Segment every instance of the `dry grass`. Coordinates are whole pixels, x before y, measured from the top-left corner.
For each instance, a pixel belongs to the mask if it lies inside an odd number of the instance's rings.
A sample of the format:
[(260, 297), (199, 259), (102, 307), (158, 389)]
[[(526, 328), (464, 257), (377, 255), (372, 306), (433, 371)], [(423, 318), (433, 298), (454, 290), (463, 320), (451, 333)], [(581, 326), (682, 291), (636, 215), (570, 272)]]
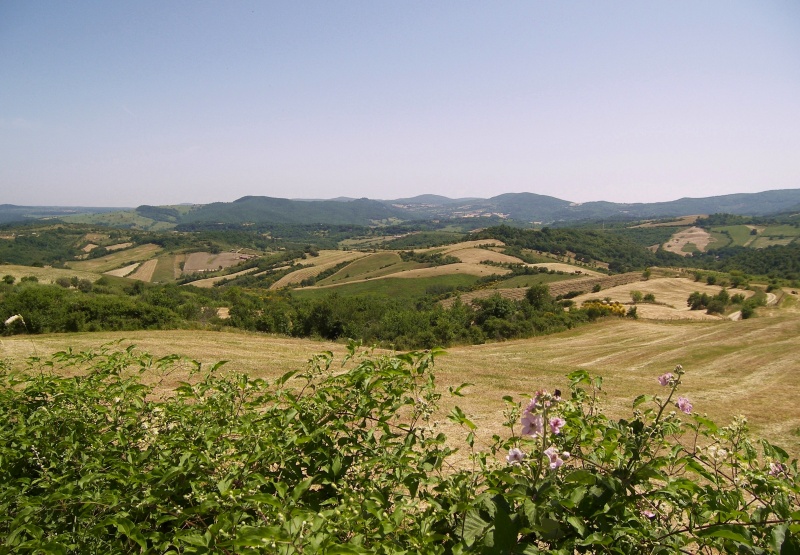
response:
[(188, 255), (184, 263), (183, 274), (191, 274), (199, 272), (214, 271), (234, 266), (251, 257), (239, 253), (227, 252), (215, 254), (204, 252), (196, 252)]
[[(577, 305), (589, 299), (607, 299), (625, 304), (632, 304), (631, 291), (639, 291), (644, 294), (653, 293), (658, 304), (637, 303), (637, 313), (640, 318), (651, 319), (664, 319), (719, 320), (722, 316), (709, 315), (702, 311), (691, 311), (686, 303), (690, 294), (694, 292), (706, 293), (713, 296), (720, 292), (722, 287), (712, 286), (685, 278), (657, 278), (649, 280), (626, 284), (604, 289), (597, 293), (589, 293), (578, 296), (573, 299)], [(753, 295), (752, 291), (733, 289), (728, 289), (731, 295), (740, 293), (747, 297)]]
[(126, 277), (137, 269), (141, 264), (137, 262), (124, 267), (104, 272), (105, 274), (117, 277)]
[(130, 247), (134, 244), (130, 242), (125, 242), (107, 246), (105, 247), (107, 251), (111, 252), (112, 251), (116, 251), (125, 249)]
[(18, 282), (22, 277), (32, 276), (36, 277), (39, 283), (52, 284), (59, 278), (64, 277), (68, 278), (77, 277), (80, 279), (87, 279), (93, 282), (101, 277), (99, 273), (68, 269), (42, 268), (17, 265), (0, 265), (0, 276), (11, 275)]
[[(437, 360), (437, 378), (442, 389), (465, 382), (474, 383), (457, 402), (480, 427), (479, 439), (484, 446), (493, 433), (502, 433), (503, 395), (512, 395), (522, 400), (539, 388), (567, 388), (566, 374), (581, 368), (605, 378), (603, 402), (613, 416), (628, 416), (632, 399), (640, 393), (663, 393), (654, 378), (681, 363), (686, 371), (682, 393), (691, 399), (697, 412), (706, 413), (723, 425), (735, 415), (745, 414), (757, 436), (763, 436), (800, 456), (800, 410), (796, 407), (800, 394), (800, 371), (797, 354), (797, 338), (800, 334), (800, 313), (795, 302), (787, 309), (760, 309), (758, 318), (735, 322), (724, 320), (696, 322), (673, 322), (612, 319), (559, 334), (525, 340), (452, 348)], [(114, 332), (8, 337), (0, 339), (0, 357), (18, 362), (32, 355), (42, 356), (69, 347), (83, 350), (120, 338), (158, 356), (179, 352), (208, 364), (221, 360), (231, 360), (224, 369), (273, 379), (288, 370), (301, 368), (311, 355), (330, 349), (339, 357), (345, 352), (341, 344), (255, 334), (202, 331), (173, 331)], [(444, 395), (439, 427), (454, 438), (462, 435), (444, 417), (454, 402)], [(162, 387), (172, 387), (187, 376), (176, 373)]]
[(150, 259), (141, 264), (134, 272), (127, 276), (131, 279), (147, 282), (151, 282), (152, 280), (153, 274), (158, 264), (158, 259)]
[(535, 263), (528, 266), (541, 267), (555, 271), (560, 271), (568, 273), (578, 273), (585, 276), (602, 277), (606, 275), (602, 273), (587, 269), (583, 267), (564, 263)]

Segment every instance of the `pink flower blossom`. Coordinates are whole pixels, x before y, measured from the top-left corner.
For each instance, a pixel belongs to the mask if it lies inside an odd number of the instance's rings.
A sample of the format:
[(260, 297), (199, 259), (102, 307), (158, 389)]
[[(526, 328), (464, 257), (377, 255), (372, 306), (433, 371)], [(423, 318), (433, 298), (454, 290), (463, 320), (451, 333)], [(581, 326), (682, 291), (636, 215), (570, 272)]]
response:
[(691, 414), (693, 406), (689, 399), (681, 396), (678, 399), (676, 404), (679, 409), (683, 412), (687, 414)]
[(538, 414), (533, 414), (527, 413), (521, 418), (522, 430), (522, 435), (542, 435), (544, 428), (544, 424), (543, 417)]
[(671, 373), (665, 373), (657, 378), (659, 383), (662, 386), (666, 386), (671, 384), (675, 376)]
[(787, 474), (788, 472), (787, 466), (779, 462), (770, 462), (770, 468), (769, 475), (777, 477), (783, 474)]
[[(557, 449), (553, 445), (544, 451), (544, 453), (549, 459), (549, 465), (551, 469), (556, 469), (563, 465), (564, 461), (561, 457)], [(564, 455), (569, 456), (565, 451)]]
[(554, 417), (550, 419), (549, 424), (550, 429), (553, 434), (558, 435), (560, 432), (561, 428), (565, 425), (566, 421), (562, 418), (558, 417)]
[(509, 464), (517, 464), (521, 463), (524, 459), (525, 455), (523, 451), (517, 448), (510, 449), (506, 459)]
[(642, 510), (642, 515), (649, 519), (654, 519), (656, 515), (653, 511), (645, 509), (646, 510)]

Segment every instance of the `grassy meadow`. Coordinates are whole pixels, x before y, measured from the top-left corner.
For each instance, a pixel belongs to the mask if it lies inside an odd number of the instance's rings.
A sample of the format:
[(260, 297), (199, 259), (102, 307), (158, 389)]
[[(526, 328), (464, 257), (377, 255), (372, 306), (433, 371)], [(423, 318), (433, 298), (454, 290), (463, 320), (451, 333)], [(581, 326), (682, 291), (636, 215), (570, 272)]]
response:
[[(766, 437), (796, 455), (800, 455), (800, 359), (797, 354), (797, 338), (800, 334), (800, 312), (796, 299), (788, 298), (780, 308), (759, 309), (758, 317), (741, 321), (655, 321), (611, 319), (558, 334), (524, 340), (451, 348), (437, 359), (437, 375), (443, 394), (440, 428), (451, 436), (460, 437), (461, 431), (454, 429), (445, 416), (454, 402), (446, 393), (447, 387), (469, 382), (466, 397), (456, 400), (479, 427), (479, 441), (488, 441), (492, 433), (501, 433), (504, 394), (523, 400), (539, 388), (566, 388), (566, 374), (580, 367), (605, 378), (603, 402), (616, 417), (630, 415), (631, 402), (636, 395), (662, 393), (655, 378), (681, 364), (686, 371), (681, 392), (692, 400), (695, 412), (708, 415), (724, 426), (735, 414), (746, 416), (756, 437)], [(96, 348), (108, 342), (119, 341), (121, 346), (132, 344), (155, 355), (182, 354), (210, 365), (220, 360), (229, 360), (222, 370), (273, 378), (290, 369), (301, 368), (313, 354), (329, 350), (340, 356), (345, 352), (343, 344), (260, 334), (188, 330), (113, 332), (3, 337), (0, 341), (0, 358), (18, 364), (31, 356), (44, 357), (59, 350)], [(160, 387), (173, 388), (188, 375), (180, 372), (164, 377)]]

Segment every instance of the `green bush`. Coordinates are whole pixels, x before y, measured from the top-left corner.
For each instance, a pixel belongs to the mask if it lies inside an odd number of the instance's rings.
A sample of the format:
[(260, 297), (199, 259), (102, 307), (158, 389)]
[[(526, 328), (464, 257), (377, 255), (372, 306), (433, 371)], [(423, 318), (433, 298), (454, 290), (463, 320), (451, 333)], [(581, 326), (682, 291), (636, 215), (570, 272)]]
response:
[[(598, 402), (602, 381), (580, 370), (569, 375), (570, 393), (538, 391), (526, 406), (506, 396), (507, 437), (496, 436), (488, 452), (475, 450), (474, 423), (456, 406), (449, 418), (467, 429), (466, 446), (473, 460), (470, 470), (457, 463), (433, 421), (439, 398), (432, 371), (434, 353), (376, 357), (351, 347), (342, 368), (334, 367), (330, 352), (314, 357), (305, 371), (288, 373), (273, 382), (236, 375), (222, 376), (218, 364), (205, 372), (198, 363), (174, 356), (158, 359), (133, 349), (59, 353), (22, 371), (0, 366), (0, 554), (15, 553), (532, 553), (796, 553), (800, 546), (800, 485), (796, 460), (768, 442), (752, 443), (742, 418), (723, 428), (694, 413), (690, 400), (677, 394), (684, 374), (681, 367), (658, 378), (664, 394), (637, 396), (630, 418), (615, 420), (604, 415)], [(181, 367), (191, 369), (190, 381), (167, 393), (150, 386)]]

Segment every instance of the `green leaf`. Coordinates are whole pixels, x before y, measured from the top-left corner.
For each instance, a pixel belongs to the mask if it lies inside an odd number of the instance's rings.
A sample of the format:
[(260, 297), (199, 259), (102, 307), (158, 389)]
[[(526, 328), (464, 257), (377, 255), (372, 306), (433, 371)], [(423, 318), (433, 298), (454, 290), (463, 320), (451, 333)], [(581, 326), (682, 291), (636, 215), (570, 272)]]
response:
[(591, 485), (595, 484), (596, 480), (595, 476), (589, 471), (582, 469), (577, 469), (564, 476), (564, 483), (576, 483), (586, 485)]
[(465, 516), (464, 519), (462, 538), (467, 541), (471, 542), (480, 537), (485, 533), (489, 526), (489, 523), (482, 519), (478, 511), (473, 509), (468, 511)]
[(304, 480), (294, 488), (292, 492), (291, 497), (294, 502), (298, 501), (303, 494), (308, 490), (313, 483), (316, 477), (312, 476)]
[(59, 555), (67, 555), (69, 549), (65, 545), (59, 542), (55, 541), (51, 541), (42, 545), (39, 549), (43, 552), (48, 554)]
[(585, 536), (586, 528), (583, 519), (576, 516), (571, 516), (567, 518), (567, 522), (576, 530), (581, 537)]
[(734, 525), (719, 525), (698, 532), (698, 537), (715, 537), (727, 539), (747, 545), (752, 545), (750, 536), (746, 529), (742, 526)]
[(115, 516), (110, 518), (107, 522), (117, 527), (118, 532), (124, 535), (139, 545), (143, 550), (147, 549), (147, 542), (145, 538), (134, 522), (125, 517), (119, 516)]

